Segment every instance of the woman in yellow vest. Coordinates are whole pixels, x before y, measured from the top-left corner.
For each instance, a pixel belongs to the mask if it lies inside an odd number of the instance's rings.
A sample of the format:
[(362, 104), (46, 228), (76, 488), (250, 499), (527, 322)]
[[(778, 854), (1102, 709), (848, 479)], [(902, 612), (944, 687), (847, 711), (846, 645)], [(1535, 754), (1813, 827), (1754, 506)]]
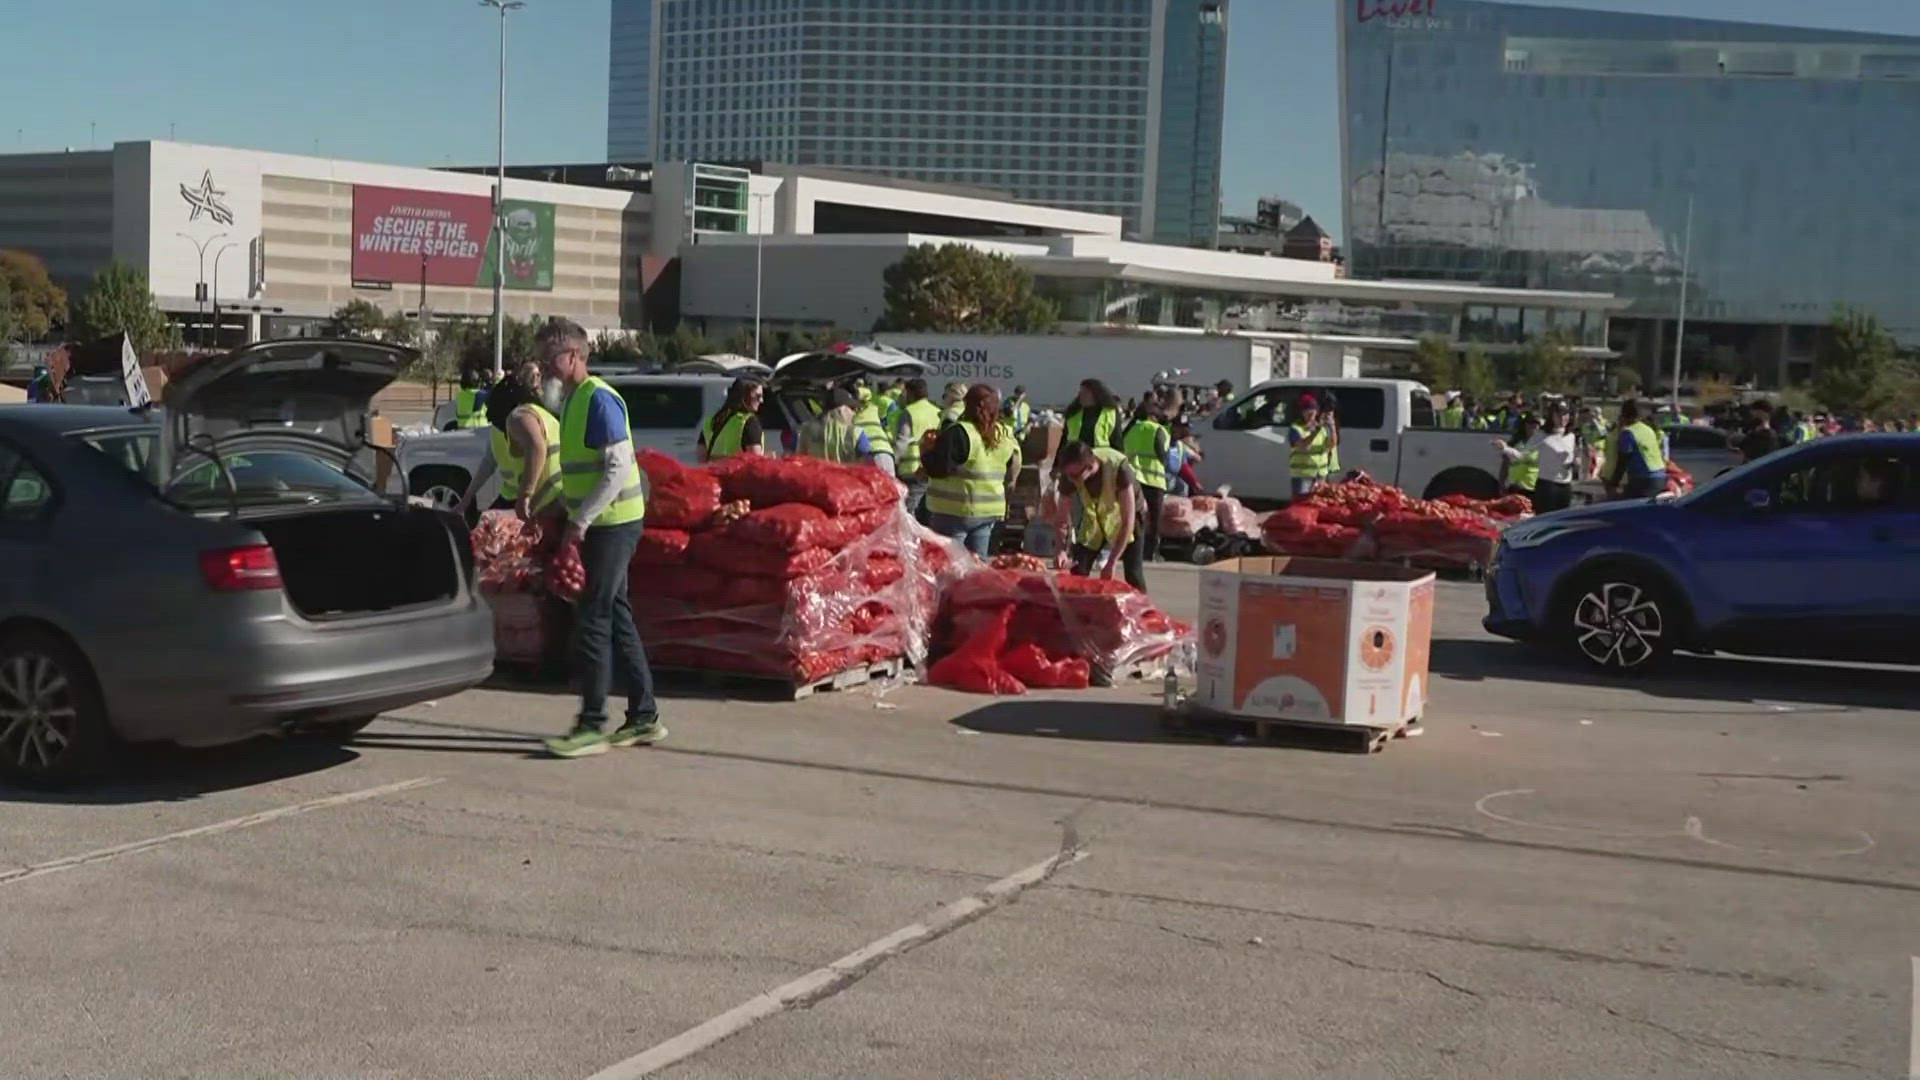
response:
[[(582, 702), (572, 733), (545, 741), (549, 753), (565, 759), (601, 753), (612, 747), (658, 742), (667, 732), (659, 722), (650, 671), (629, 601), (629, 565), (644, 529), (646, 489), (637, 462), (625, 403), (617, 391), (587, 370), (587, 333), (572, 321), (554, 317), (538, 333), (536, 341), (545, 374), (558, 381), (564, 397), (559, 414), (561, 487), (568, 518), (566, 538), (578, 544), (586, 585), (576, 603), (576, 641)], [(627, 690), (625, 722), (617, 729), (606, 733), (608, 696), (617, 671)]]
[(453, 427), (462, 429), (479, 428), (489, 425), (485, 404), (488, 391), (484, 385), (483, 376), (471, 367), (463, 369), (460, 378), (460, 385), (454, 396), (455, 415)]
[(887, 444), (873, 442), (859, 423), (856, 407), (858, 400), (853, 392), (843, 387), (832, 390), (829, 406), (821, 415), (803, 425), (798, 440), (800, 454), (839, 464), (877, 464), (891, 474), (894, 465), (891, 450)]
[(1077, 493), (1083, 510), (1071, 550), (1074, 572), (1084, 576), (1092, 574), (1096, 562), (1106, 553), (1099, 572), (1102, 578), (1111, 579), (1117, 562), (1123, 565), (1126, 582), (1145, 592), (1146, 585), (1138, 524), (1141, 505), (1138, 480), (1126, 456), (1117, 450), (1074, 442), (1061, 447), (1055, 463), (1063, 493)]
[(1121, 415), (1119, 399), (1099, 379), (1086, 379), (1080, 385), (1076, 399), (1065, 415), (1065, 440), (1081, 443), (1090, 447), (1118, 448), (1119, 420)]
[(979, 383), (966, 392), (960, 419), (943, 427), (934, 445), (926, 454), (922, 464), (931, 477), (925, 501), (929, 527), (938, 534), (963, 541), (972, 552), (983, 559), (990, 556), (994, 531), (1007, 514), (1007, 493), (1022, 464), (1020, 450), (1011, 428), (1000, 416), (1001, 400), (995, 387)]
[(539, 364), (528, 360), (507, 373), (486, 395), (486, 416), (491, 428), (490, 447), (455, 510), (464, 518), (487, 482), (496, 474), (501, 478), (499, 494), (491, 509), (516, 509), (522, 521), (530, 521), (560, 509), (560, 430), (558, 418), (541, 404)]
[(1333, 457), (1333, 432), (1320, 410), (1318, 401), (1310, 392), (1298, 398), (1295, 410), (1297, 420), (1286, 429), (1291, 450), (1289, 463), (1292, 496), (1297, 499), (1309, 494), (1329, 476)]
[(1161, 403), (1151, 400), (1139, 408), (1132, 421), (1120, 436), (1121, 448), (1138, 483), (1144, 503), (1143, 556), (1148, 561), (1157, 560), (1161, 543), (1160, 518), (1168, 485), (1167, 458), (1172, 445), (1171, 431), (1161, 422)]
[(742, 454), (760, 454), (764, 452), (764, 436), (758, 413), (764, 399), (764, 386), (759, 381), (737, 377), (729, 387), (727, 396), (720, 409), (703, 423), (696, 447), (696, 457), (701, 462), (715, 461)]
[(963, 415), (965, 398), (969, 390), (967, 384), (959, 382), (950, 382), (945, 388), (943, 395), (942, 413), (941, 415), (943, 423), (953, 423), (959, 421)]

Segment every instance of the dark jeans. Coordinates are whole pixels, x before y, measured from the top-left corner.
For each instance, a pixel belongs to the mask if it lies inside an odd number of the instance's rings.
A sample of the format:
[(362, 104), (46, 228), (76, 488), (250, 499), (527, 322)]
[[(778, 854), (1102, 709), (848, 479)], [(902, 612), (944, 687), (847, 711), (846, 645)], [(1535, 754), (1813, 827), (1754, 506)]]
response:
[(924, 510), (924, 502), (929, 482), (923, 479), (902, 481), (905, 487), (903, 504), (908, 515), (925, 525), (927, 516)]
[(1571, 505), (1572, 488), (1571, 484), (1540, 480), (1531, 496), (1536, 513), (1545, 513), (1565, 509)]
[(1145, 519), (1142, 523), (1144, 545), (1141, 552), (1146, 561), (1159, 561), (1162, 539), (1161, 532), (1162, 510), (1166, 490), (1142, 484), (1138, 488), (1144, 496)]
[(1662, 493), (1667, 489), (1667, 474), (1663, 471), (1639, 478), (1627, 476), (1624, 486), (1624, 499), (1641, 499), (1650, 498)]
[(580, 549), (587, 585), (576, 606), (576, 652), (579, 672), (581, 699), (578, 724), (603, 729), (607, 720), (606, 704), (616, 669), (627, 690), (627, 721), (649, 724), (658, 714), (650, 669), (635, 625), (629, 595), (629, 565), (645, 526), (639, 521), (626, 524), (588, 528)]
[[(1125, 580), (1136, 589), (1145, 592), (1147, 588), (1142, 555), (1142, 538), (1138, 529), (1122, 554), (1121, 559)], [(1082, 576), (1091, 576), (1101, 564), (1104, 551), (1076, 543), (1071, 548), (1073, 572)]]

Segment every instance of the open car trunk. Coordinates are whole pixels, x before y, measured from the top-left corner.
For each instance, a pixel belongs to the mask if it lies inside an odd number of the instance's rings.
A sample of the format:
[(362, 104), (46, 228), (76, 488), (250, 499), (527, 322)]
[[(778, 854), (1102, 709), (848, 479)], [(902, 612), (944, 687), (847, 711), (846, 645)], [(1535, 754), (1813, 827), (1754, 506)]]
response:
[(465, 535), (450, 527), (448, 515), (428, 508), (383, 506), (302, 513), (247, 522), (262, 534), (274, 551), (286, 593), (296, 610), (311, 621), (369, 616), (410, 607), (447, 603), (459, 596), (469, 558)]

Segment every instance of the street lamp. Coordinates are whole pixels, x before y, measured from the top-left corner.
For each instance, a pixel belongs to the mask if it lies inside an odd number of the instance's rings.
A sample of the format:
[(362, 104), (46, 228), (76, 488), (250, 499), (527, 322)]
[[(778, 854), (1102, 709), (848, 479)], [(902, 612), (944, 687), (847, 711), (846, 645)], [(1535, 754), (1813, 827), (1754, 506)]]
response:
[(212, 287), (210, 297), (214, 330), (214, 344), (217, 349), (220, 345), (220, 311), (218, 301), (218, 287), (220, 259), (227, 250), (239, 246), (239, 241), (230, 241), (219, 248), (216, 252), (213, 267)]
[(493, 209), (495, 264), (493, 296), (494, 348), (492, 376), (496, 382), (504, 375), (503, 351), (504, 345), (504, 306), (505, 238), (502, 208), (504, 192), (504, 159), (506, 48), (507, 15), (511, 11), (525, 8), (523, 0), (478, 0), (481, 7), (497, 9), (499, 16), (499, 51), (497, 129), (497, 170)]
[(1694, 197), (1689, 193), (1685, 229), (1685, 247), (1681, 275), (1670, 403), (1673, 418), (1680, 416), (1680, 394), (1682, 358), (1687, 315), (1687, 304), (1693, 242)]
[(761, 343), (762, 323), (762, 299), (764, 240), (767, 228), (764, 219), (764, 208), (760, 200), (772, 199), (772, 193), (754, 193), (750, 190), (749, 194), (754, 203), (755, 209), (752, 220), (756, 238), (754, 321), (754, 361), (763, 362)]
[[(204, 240), (198, 240), (183, 231), (175, 234), (196, 247), (198, 255), (198, 269), (196, 281), (196, 320), (204, 311), (203, 306), (206, 296), (206, 276), (205, 251), (210, 244), (227, 236), (227, 232), (216, 234)], [(204, 344), (204, 333), (199, 344)]]

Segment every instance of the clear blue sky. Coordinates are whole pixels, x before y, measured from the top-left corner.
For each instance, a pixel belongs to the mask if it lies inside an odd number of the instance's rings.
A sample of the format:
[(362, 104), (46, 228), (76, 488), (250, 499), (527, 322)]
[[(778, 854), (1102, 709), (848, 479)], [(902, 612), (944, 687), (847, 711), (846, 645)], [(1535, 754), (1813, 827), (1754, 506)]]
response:
[[(169, 137), (217, 144), (410, 164), (483, 163), (493, 160), (497, 16), (466, 0), (0, 0), (0, 22), (10, 43), (0, 81), (20, 109), (0, 129), (0, 151), (83, 148), (92, 143)], [(1334, 3), (1330, 0), (1235, 0), (1231, 14), (1224, 195), (1228, 212), (1246, 213), (1263, 192), (1291, 198), (1338, 232), (1339, 182)], [(511, 161), (591, 161), (604, 156), (607, 0), (532, 0), (511, 18), (508, 156)], [(1920, 36), (1920, 2), (1896, 0), (1536, 0), (1546, 4), (1849, 29)]]

